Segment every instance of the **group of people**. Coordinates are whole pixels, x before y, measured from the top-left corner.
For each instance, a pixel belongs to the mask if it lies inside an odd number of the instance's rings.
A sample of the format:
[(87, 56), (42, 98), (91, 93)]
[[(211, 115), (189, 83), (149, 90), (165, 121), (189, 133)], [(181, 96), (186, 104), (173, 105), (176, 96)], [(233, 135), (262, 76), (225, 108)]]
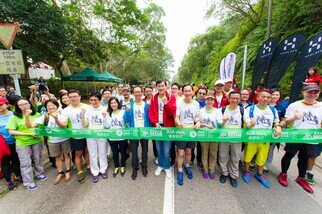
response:
[[(37, 97), (37, 87), (31, 87), (31, 94), (28, 99), (23, 97), (9, 98), (14, 102), (9, 110), (9, 102), (5, 95), (0, 98), (0, 131), (11, 151), (11, 155), (2, 158), (2, 167), (9, 189), (16, 189), (15, 179), (22, 181), (25, 188), (29, 190), (37, 189), (36, 179), (42, 181), (47, 180), (41, 161), (43, 141), (47, 147), (53, 167), (57, 168), (57, 175), (53, 183), (57, 184), (63, 181), (70, 182), (72, 161), (76, 167), (78, 182), (83, 183), (85, 179), (83, 170), (84, 160), (87, 168), (92, 173), (92, 180), (95, 184), (101, 178), (108, 179), (108, 156), (112, 156), (114, 164), (113, 177), (126, 175), (126, 161), (131, 155), (132, 179), (136, 181), (140, 167), (144, 177), (148, 176), (148, 152), (149, 142), (145, 139), (132, 140), (124, 139), (45, 137), (38, 136), (33, 129), (40, 125), (73, 129), (118, 129), (128, 127), (152, 127), (203, 128), (207, 129), (222, 128), (251, 128), (274, 129), (274, 135), (279, 136), (285, 127), (291, 127), (297, 129), (320, 129), (322, 125), (322, 103), (317, 101), (320, 94), (320, 88), (318, 84), (308, 84), (303, 87), (303, 99), (291, 104), (286, 109), (280, 104), (281, 92), (277, 89), (268, 90), (264, 88), (257, 92), (255, 104), (249, 101), (250, 94), (249, 90), (243, 89), (239, 91), (233, 89), (231, 79), (216, 81), (212, 92), (208, 87), (203, 85), (198, 88), (190, 84), (182, 85), (175, 83), (170, 85), (164, 80), (160, 80), (144, 87), (118, 84), (116, 92), (106, 88), (99, 92), (93, 92), (89, 94), (89, 105), (81, 102), (81, 93), (75, 89), (59, 91), (58, 100), (50, 94), (41, 92)], [(264, 175), (269, 173), (269, 168), (273, 158), (274, 149), (278, 144), (261, 142), (251, 143), (244, 142), (236, 143), (177, 141), (172, 142), (158, 140), (152, 142), (154, 156), (157, 167), (154, 174), (158, 176), (164, 171), (168, 179), (173, 177), (171, 167), (177, 163), (177, 182), (180, 186), (184, 184), (184, 173), (188, 179), (193, 179), (194, 175), (191, 169), (195, 160), (202, 171), (202, 178), (214, 180), (217, 167), (220, 172), (219, 182), (224, 183), (228, 180), (233, 187), (238, 187), (239, 167), (240, 161), (243, 160), (244, 169), (241, 177), (246, 184), (251, 182), (251, 171), (257, 166), (254, 176), (263, 186), (269, 188), (270, 184), (266, 179)], [(296, 181), (306, 192), (313, 193), (312, 185), (314, 181), (312, 170), (315, 158), (321, 154), (321, 144), (315, 143), (286, 143), (284, 156), (281, 161), (281, 172), (278, 177), (279, 183), (284, 186), (288, 186), (287, 172), (293, 157), (298, 153), (298, 165), (299, 174)], [(141, 145), (141, 157), (139, 158), (138, 149)], [(13, 180), (11, 174), (12, 170), (15, 176)]]

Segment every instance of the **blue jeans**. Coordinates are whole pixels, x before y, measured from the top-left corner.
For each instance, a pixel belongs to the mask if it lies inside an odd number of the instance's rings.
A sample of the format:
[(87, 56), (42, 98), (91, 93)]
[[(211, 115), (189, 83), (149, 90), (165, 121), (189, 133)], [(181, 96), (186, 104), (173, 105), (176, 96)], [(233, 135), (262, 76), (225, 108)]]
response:
[(172, 144), (172, 142), (170, 141), (156, 141), (156, 145), (158, 153), (158, 166), (163, 168), (164, 169), (169, 169), (170, 167), (170, 151)]

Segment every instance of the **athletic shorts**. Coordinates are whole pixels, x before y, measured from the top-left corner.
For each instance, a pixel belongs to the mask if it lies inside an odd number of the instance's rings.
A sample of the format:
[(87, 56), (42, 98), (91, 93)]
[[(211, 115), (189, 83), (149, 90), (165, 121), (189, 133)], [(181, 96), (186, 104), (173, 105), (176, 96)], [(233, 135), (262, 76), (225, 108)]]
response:
[(62, 154), (70, 153), (71, 151), (69, 138), (68, 140), (57, 143), (48, 143), (48, 145), (49, 149), (50, 157), (54, 157), (58, 156)]
[(268, 155), (270, 144), (271, 143), (247, 143), (246, 148), (245, 146), (244, 160), (246, 163), (250, 163), (255, 155), (256, 155), (256, 157), (255, 161), (258, 166), (263, 166), (266, 162)]
[(317, 154), (316, 152), (316, 157), (320, 156), (322, 152), (322, 143), (320, 143), (319, 145), (318, 143)]
[(196, 142), (186, 141), (179, 141), (175, 144), (177, 144), (177, 149), (181, 149), (190, 148), (190, 149), (195, 148), (195, 146)]
[(312, 158), (317, 157), (318, 149), (319, 144), (310, 144), (292, 143), (286, 143), (286, 145), (284, 149), (287, 153), (291, 153), (294, 154), (298, 152), (299, 150), (303, 150), (304, 148), (306, 155), (310, 158)]
[(80, 151), (84, 149), (85, 148), (87, 144), (86, 145), (86, 140), (85, 138), (81, 139), (76, 139), (70, 138), (70, 147), (72, 151)]

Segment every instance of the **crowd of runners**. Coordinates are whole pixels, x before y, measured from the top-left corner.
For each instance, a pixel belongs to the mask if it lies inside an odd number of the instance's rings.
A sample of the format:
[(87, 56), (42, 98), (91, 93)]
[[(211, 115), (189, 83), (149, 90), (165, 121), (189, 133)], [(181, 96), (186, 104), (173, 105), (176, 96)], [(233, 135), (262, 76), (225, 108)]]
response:
[[(319, 100), (321, 78), (308, 78), (302, 89), (303, 99), (288, 105), (288, 98), (281, 100), (281, 92), (277, 89), (267, 89), (260, 85), (254, 92), (249, 89), (236, 89), (231, 79), (217, 80), (213, 86), (188, 84), (182, 85), (175, 83), (169, 84), (164, 79), (144, 86), (131, 86), (120, 83), (116, 88), (108, 87), (89, 94), (89, 104), (82, 103), (81, 94), (78, 90), (60, 90), (56, 97), (50, 93), (47, 86), (42, 86), (41, 91), (37, 85), (30, 86), (30, 95), (26, 98), (16, 95), (0, 86), (0, 130), (2, 138), (10, 151), (10, 155), (1, 158), (2, 170), (10, 190), (15, 189), (20, 181), (27, 190), (34, 190), (38, 188), (35, 180), (45, 181), (47, 178), (41, 161), (43, 144), (47, 147), (52, 167), (57, 168), (57, 176), (53, 182), (55, 185), (63, 181), (67, 182), (71, 180), (73, 166), (77, 172), (77, 181), (83, 183), (85, 179), (83, 168), (85, 161), (85, 167), (92, 173), (92, 180), (95, 184), (100, 178), (107, 179), (109, 175), (115, 177), (126, 176), (126, 161), (131, 161), (131, 178), (135, 181), (140, 170), (144, 177), (148, 176), (148, 160), (148, 148), (153, 147), (154, 162), (157, 166), (154, 174), (159, 177), (164, 170), (166, 178), (173, 178), (171, 167), (175, 167), (177, 184), (183, 186), (185, 177), (192, 180), (195, 176), (215, 180), (215, 171), (220, 171), (219, 180), (222, 184), (228, 180), (233, 187), (239, 186), (237, 180), (242, 165), (241, 179), (247, 183), (252, 183), (252, 177), (268, 189), (270, 185), (264, 174), (269, 174), (275, 147), (280, 147), (279, 143), (250, 143), (244, 142), (236, 143), (176, 141), (158, 141), (118, 139), (47, 137), (38, 136), (33, 129), (41, 125), (73, 129), (118, 129), (128, 127), (165, 127), (218, 129), (223, 128), (252, 128), (273, 129), (276, 136), (280, 135), (284, 128), (305, 129), (320, 129), (322, 125), (322, 104)], [(312, 170), (316, 157), (320, 155), (322, 144), (317, 143), (286, 143), (284, 156), (281, 160), (281, 172), (277, 178), (280, 184), (287, 187), (288, 183), (287, 171), (294, 156), (298, 153), (298, 176), (295, 182), (309, 193), (313, 193), (314, 177)], [(195, 166), (201, 169), (200, 175), (194, 175), (191, 168)], [(109, 156), (113, 158), (114, 169), (108, 169)], [(318, 75), (316, 68), (311, 68), (308, 76)], [(140, 155), (138, 153), (139, 144), (141, 146)]]

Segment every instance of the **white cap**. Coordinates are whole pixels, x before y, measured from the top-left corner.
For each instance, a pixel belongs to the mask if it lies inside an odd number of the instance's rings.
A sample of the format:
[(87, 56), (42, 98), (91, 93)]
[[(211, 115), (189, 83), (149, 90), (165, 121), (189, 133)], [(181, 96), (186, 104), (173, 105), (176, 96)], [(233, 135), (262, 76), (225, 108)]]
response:
[(228, 78), (224, 80), (224, 83), (231, 82), (232, 82), (232, 79), (230, 78)]
[(219, 84), (220, 84), (224, 85), (224, 81), (222, 80), (218, 80), (215, 82), (215, 86)]

